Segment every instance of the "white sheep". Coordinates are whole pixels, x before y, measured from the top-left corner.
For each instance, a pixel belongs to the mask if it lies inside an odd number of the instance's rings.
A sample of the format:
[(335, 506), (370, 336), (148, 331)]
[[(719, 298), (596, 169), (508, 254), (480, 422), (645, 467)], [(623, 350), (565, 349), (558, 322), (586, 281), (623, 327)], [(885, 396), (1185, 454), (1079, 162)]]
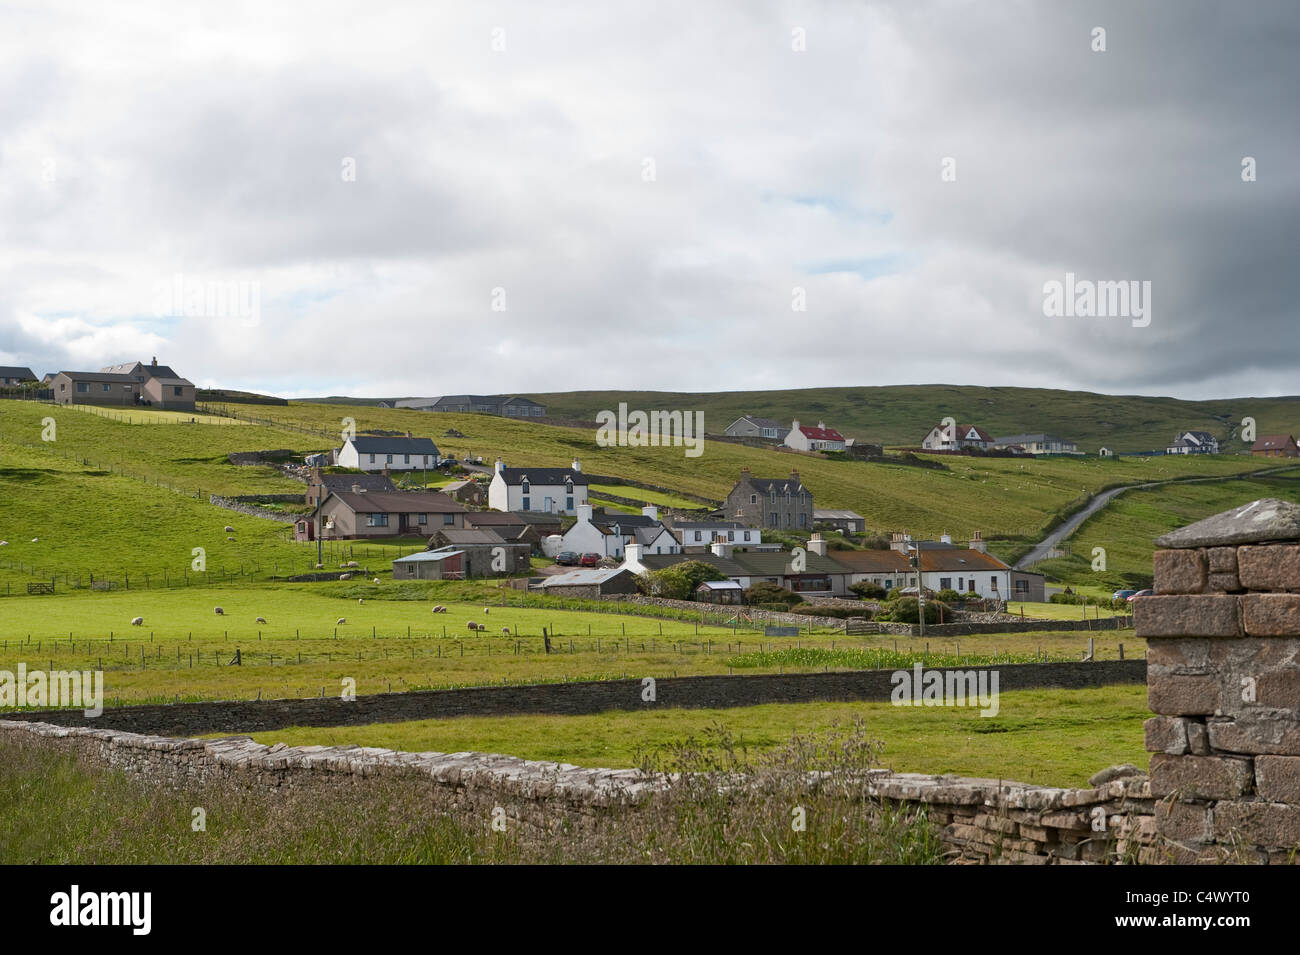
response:
[(39, 538), (33, 538), (31, 542), (34, 543), (39, 542)]
[(7, 546), (9, 541), (5, 540), (0, 540), (0, 546)]
[(358, 600), (358, 604), (362, 604), (364, 602), (363, 598), (359, 597)]
[(235, 532), (235, 527), (228, 525), (224, 529), (225, 533), (230, 534)]
[(143, 626), (143, 616), (136, 616), (131, 621), (131, 625), (136, 626)]
[(345, 581), (352, 579), (352, 573), (344, 573), (339, 576), (339, 580)]
[(319, 570), (323, 569), (324, 564), (320, 563), (316, 563), (315, 565), (315, 569)]
[(376, 584), (380, 584), (381, 582), (380, 578), (377, 577), (373, 579), (373, 583)]
[(214, 614), (220, 615), (224, 615), (224, 610), (222, 607), (218, 606), (214, 608)]
[(343, 625), (347, 623), (346, 618), (342, 617), (336, 621), (336, 625)]
[(490, 614), (490, 610), (488, 607), (484, 607), (482, 612), (486, 615)]
[(265, 625), (267, 621), (264, 617), (259, 616), (254, 619), (256, 623)]

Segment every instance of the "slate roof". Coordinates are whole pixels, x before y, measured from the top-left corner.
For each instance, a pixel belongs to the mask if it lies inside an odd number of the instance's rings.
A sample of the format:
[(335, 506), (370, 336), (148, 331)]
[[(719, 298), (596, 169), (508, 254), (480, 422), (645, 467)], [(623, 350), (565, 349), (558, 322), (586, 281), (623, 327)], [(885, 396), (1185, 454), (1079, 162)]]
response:
[(321, 476), (320, 486), (330, 491), (350, 491), (354, 484), (366, 491), (397, 491), (396, 487), (390, 477), (380, 474), (327, 474)]
[[(1285, 449), (1295, 446), (1295, 439), (1289, 434), (1262, 435), (1252, 447), (1252, 451), (1279, 450)], [(0, 368), (0, 377), (4, 376), (4, 369)]]
[(18, 378), (24, 380), (36, 380), (36, 377), (30, 368), (18, 366), (0, 366), (0, 378)]
[(79, 372), (66, 370), (58, 373), (66, 376), (75, 381), (134, 384), (138, 384), (133, 376), (125, 374), (100, 372)]
[(371, 436), (359, 435), (349, 441), (358, 453), (376, 453), (419, 454), (438, 455), (438, 449), (431, 439), (426, 437)]
[(503, 467), (498, 472), (508, 486), (519, 486), (526, 479), (531, 485), (546, 486), (564, 485), (568, 479), (575, 485), (588, 485), (589, 481), (586, 475), (571, 468), (547, 468), (543, 467), (525, 468), (515, 468)]
[(540, 585), (544, 588), (560, 586), (587, 586), (600, 584), (624, 574), (632, 574), (628, 568), (584, 568), (571, 570), (561, 574), (549, 576)]
[(451, 527), (436, 531), (430, 537), (444, 539), (451, 545), (464, 546), (480, 545), (485, 546), (499, 545), (504, 543), (503, 538), (493, 530), (489, 528), (471, 528), (463, 529)]
[(325, 499), (335, 498), (356, 513), (463, 513), (466, 509), (447, 496), (437, 492), (366, 492), (334, 491)]

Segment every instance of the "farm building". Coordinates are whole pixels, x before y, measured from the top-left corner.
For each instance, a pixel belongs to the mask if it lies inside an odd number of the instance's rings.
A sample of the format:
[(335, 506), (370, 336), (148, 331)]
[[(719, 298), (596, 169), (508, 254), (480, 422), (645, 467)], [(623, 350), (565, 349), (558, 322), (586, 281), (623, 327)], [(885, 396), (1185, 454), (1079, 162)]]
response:
[(448, 483), (441, 488), (442, 492), (462, 504), (479, 507), (487, 505), (487, 488), (483, 483), (470, 480), (459, 480)]
[(825, 426), (824, 422), (819, 422), (816, 427), (804, 426), (796, 419), (784, 439), (784, 445), (795, 450), (806, 451), (845, 451), (846, 441), (843, 435), (836, 430)]
[(416, 580), (465, 579), (465, 552), (452, 547), (438, 550), (421, 552), (392, 560), (392, 574), (394, 580)]
[(607, 595), (637, 593), (636, 574), (625, 568), (601, 569), (587, 569), (583, 568), (546, 578), (539, 587), (550, 595), (585, 598), (592, 598)]
[(513, 396), (453, 395), (430, 398), (412, 398), (395, 401), (395, 407), (435, 412), (470, 413), (484, 413), (516, 418), (541, 417), (547, 412), (545, 406), (528, 398)]
[(402, 492), (334, 491), (327, 494), (308, 520), (298, 522), (297, 540), (312, 540), (322, 536), (326, 539), (362, 539), (418, 535), (427, 537), (434, 529), (460, 528), (464, 526), (465, 508), (441, 493), (433, 492)]
[(834, 509), (814, 509), (814, 523), (829, 525), (846, 534), (854, 535), (863, 533), (865, 529), (865, 517), (850, 510)]
[(1294, 437), (1288, 434), (1264, 435), (1256, 441), (1251, 450), (1252, 455), (1268, 457), (1295, 457), (1300, 456), (1300, 450)]
[(488, 577), (527, 573), (530, 568), (531, 547), (526, 543), (505, 541), (495, 530), (488, 528), (444, 528), (434, 532), (429, 539), (430, 550), (454, 549), (465, 553), (464, 570), (466, 577)]

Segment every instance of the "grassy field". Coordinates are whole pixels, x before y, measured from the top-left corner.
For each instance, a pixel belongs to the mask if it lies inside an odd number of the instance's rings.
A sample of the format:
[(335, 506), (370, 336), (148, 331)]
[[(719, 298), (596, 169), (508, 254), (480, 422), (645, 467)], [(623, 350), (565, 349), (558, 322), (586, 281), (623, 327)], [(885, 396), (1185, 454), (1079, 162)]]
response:
[[(923, 640), (875, 636), (846, 638), (842, 632), (823, 627), (795, 638), (770, 639), (746, 627), (700, 626), (697, 621), (590, 612), (553, 606), (500, 606), (503, 597), (518, 604), (520, 594), (479, 585), (450, 583), (384, 584), (329, 582), (321, 584), (250, 584), (241, 586), (3, 598), (0, 603), (0, 669), (104, 669), (107, 701), (135, 702), (212, 699), (293, 698), (338, 693), (343, 677), (355, 679), (358, 694), (475, 685), (658, 676), (906, 667), (917, 661), (937, 665), (1080, 658), (1090, 634), (1053, 632), (1045, 620), (1043, 632)], [(1141, 656), (1145, 643), (1123, 630), (1093, 633), (1097, 659), (1117, 659), (1121, 642), (1127, 657)], [(466, 625), (471, 620), (488, 626), (490, 631), (471, 635)], [(552, 654), (545, 654), (542, 627), (552, 636)], [(450, 608), (447, 614), (431, 614), (435, 601)], [(141, 628), (128, 623), (137, 614), (145, 618)], [(242, 665), (229, 665), (238, 648)]]
[(92, 405), (69, 405), (58, 407), (57, 411), (71, 410), (96, 415), (118, 423), (131, 424), (197, 424), (227, 426), (232, 425), (247, 426), (246, 422), (226, 417), (197, 413), (133, 407), (103, 407)]
[(1097, 689), (1021, 691), (1000, 693), (1000, 709), (995, 717), (981, 717), (977, 708), (904, 707), (883, 703), (774, 704), (732, 709), (672, 709), (571, 716), (472, 717), (333, 728), (300, 727), (254, 734), (258, 742), (297, 745), (366, 745), (420, 752), (494, 752), (592, 767), (621, 768), (639, 766), (638, 753), (686, 736), (701, 738), (710, 724), (724, 724), (741, 745), (760, 751), (779, 746), (794, 732), (818, 734), (860, 716), (870, 736), (884, 743), (879, 764), (899, 772), (948, 773), (1061, 786), (1086, 786), (1088, 777), (1105, 766), (1126, 762), (1146, 767), (1142, 723), (1148, 716), (1145, 686), (1120, 686)]
[(1179, 430), (1207, 430), (1224, 441), (1247, 415), (1256, 418), (1258, 434), (1294, 432), (1300, 427), (1300, 397), (1246, 398), (1187, 401), (1167, 397), (1119, 396), (1057, 390), (932, 384), (909, 386), (841, 387), (751, 392), (698, 393), (585, 391), (528, 395), (545, 404), (550, 415), (593, 421), (598, 410), (618, 408), (621, 401), (636, 410), (703, 410), (708, 432), (719, 433), (743, 413), (772, 418), (787, 426), (795, 418), (808, 425), (822, 420), (851, 438), (894, 446), (918, 445), (925, 434), (945, 416), (981, 426), (995, 437), (1030, 432), (1049, 432), (1078, 443), (1081, 450), (1094, 454), (1104, 445), (1122, 451), (1162, 450)]
[[(1150, 587), (1152, 571), (1152, 541), (1164, 533), (1228, 509), (1260, 498), (1271, 497), (1300, 502), (1300, 471), (1280, 475), (1215, 483), (1176, 484), (1155, 489), (1127, 491), (1079, 527), (1070, 539), (1071, 556), (1041, 562), (1033, 568), (1069, 583), (1098, 586), (1108, 591), (1126, 586)], [(1104, 571), (1092, 571), (1092, 554), (1095, 547), (1105, 548), (1106, 567)]]

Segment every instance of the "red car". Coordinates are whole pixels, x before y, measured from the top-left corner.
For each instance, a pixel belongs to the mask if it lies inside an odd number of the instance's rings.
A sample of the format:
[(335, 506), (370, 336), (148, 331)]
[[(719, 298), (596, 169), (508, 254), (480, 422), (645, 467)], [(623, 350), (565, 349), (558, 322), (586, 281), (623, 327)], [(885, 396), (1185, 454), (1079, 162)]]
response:
[(597, 567), (602, 559), (600, 554), (593, 553), (587, 553), (582, 555), (579, 562), (582, 567)]

